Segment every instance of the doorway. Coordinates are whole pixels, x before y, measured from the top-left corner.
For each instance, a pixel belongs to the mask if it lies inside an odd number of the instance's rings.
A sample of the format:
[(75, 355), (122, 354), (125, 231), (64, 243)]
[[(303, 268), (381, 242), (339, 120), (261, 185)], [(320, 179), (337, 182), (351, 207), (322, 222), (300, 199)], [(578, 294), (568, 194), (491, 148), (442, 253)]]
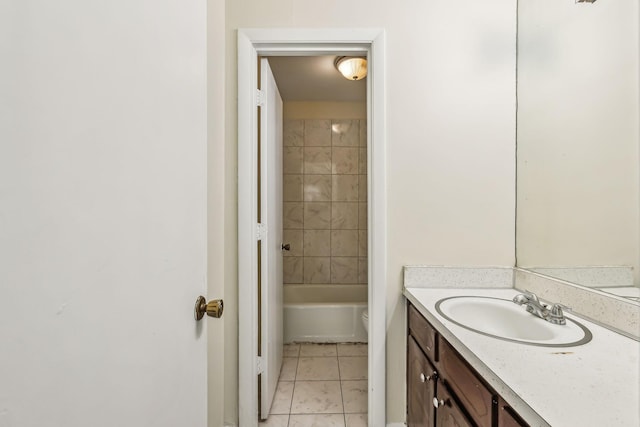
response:
[[(262, 76), (267, 66), (271, 71), (283, 103), (282, 191), (283, 305), (284, 357), (274, 396), (261, 392), (261, 418), (278, 425), (316, 424), (362, 426), (367, 424), (367, 331), (365, 323), (367, 306), (367, 126), (366, 79), (346, 80), (334, 65), (341, 57), (334, 55), (313, 56), (271, 56), (260, 60)], [(280, 141), (266, 141), (261, 135), (260, 144), (280, 145)], [(261, 338), (264, 357), (266, 342)], [(261, 152), (270, 150), (262, 146)]]
[(369, 75), (367, 79), (367, 152), (369, 172), (367, 176), (367, 206), (368, 240), (367, 261), (369, 322), (368, 345), (368, 402), (369, 426), (385, 425), (385, 336), (386, 222), (384, 114), (384, 31), (367, 29), (349, 30), (333, 29), (329, 30), (258, 29), (254, 30), (238, 30), (238, 129), (239, 143), (238, 154), (239, 228), (238, 232), (239, 260), (239, 384), (240, 424), (248, 426), (258, 425), (258, 395), (256, 378), (262, 367), (257, 348), (258, 324), (258, 295), (256, 291), (258, 276), (258, 255), (255, 249), (259, 229), (256, 216), (257, 192), (257, 113), (256, 109), (258, 56), (315, 56), (323, 54), (359, 56), (367, 56), (369, 63)]

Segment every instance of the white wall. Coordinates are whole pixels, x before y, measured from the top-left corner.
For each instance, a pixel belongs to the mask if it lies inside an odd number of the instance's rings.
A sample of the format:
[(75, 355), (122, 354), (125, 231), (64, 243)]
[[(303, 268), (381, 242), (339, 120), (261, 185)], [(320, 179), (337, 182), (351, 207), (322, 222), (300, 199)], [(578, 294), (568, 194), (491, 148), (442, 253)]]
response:
[(639, 214), (640, 175), (639, 146), (639, 10), (639, 0), (598, 1), (592, 4), (576, 4), (572, 1), (542, 0), (520, 0), (519, 5), (518, 121), (518, 249), (518, 264), (524, 266), (628, 265), (635, 266), (637, 283), (640, 259)]
[(284, 119), (322, 119), (329, 117), (340, 119), (367, 119), (367, 107), (365, 102), (336, 102), (284, 101), (283, 114)]
[[(350, 2), (298, 0), (245, 0), (226, 2), (226, 154), (227, 165), (226, 173), (226, 225), (235, 227), (236, 158), (237, 94), (235, 30), (240, 27), (381, 27), (387, 30), (387, 109), (388, 225), (387, 382), (387, 422), (402, 422), (405, 417), (405, 319), (401, 269), (404, 264), (514, 265), (515, 157), (515, 42), (516, 4), (513, 0), (400, 2), (354, 0)], [(237, 305), (237, 281), (229, 275), (225, 295), (228, 304)], [(230, 270), (236, 264), (235, 243), (228, 241), (225, 263)], [(232, 380), (237, 374), (230, 365), (224, 388), (228, 394), (238, 390)], [(226, 360), (237, 360), (237, 344), (226, 341)], [(224, 417), (230, 422), (238, 409), (229, 401)]]

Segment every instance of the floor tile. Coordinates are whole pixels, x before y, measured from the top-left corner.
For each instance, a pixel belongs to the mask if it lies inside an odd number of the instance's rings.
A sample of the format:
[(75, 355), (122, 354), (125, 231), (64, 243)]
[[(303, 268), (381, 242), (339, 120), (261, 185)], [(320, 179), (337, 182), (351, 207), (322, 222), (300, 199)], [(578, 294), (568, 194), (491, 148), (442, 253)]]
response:
[(367, 395), (368, 388), (366, 380), (361, 380), (357, 381), (343, 381), (341, 382), (345, 413), (366, 413), (367, 411), (368, 400)]
[(286, 344), (284, 345), (283, 356), (286, 357), (298, 357), (299, 355), (300, 344)]
[(259, 422), (258, 427), (287, 427), (289, 422), (289, 415), (270, 415), (267, 421)]
[(282, 366), (280, 374), (280, 381), (294, 381), (296, 377), (296, 373), (298, 362), (298, 358), (288, 357), (284, 357)]
[(317, 356), (337, 356), (336, 344), (309, 343), (302, 343), (300, 349), (300, 356), (306, 356), (310, 357)]
[[(343, 409), (340, 381), (296, 381), (291, 410), (291, 414), (342, 413)], [(361, 411), (352, 411), (355, 412), (363, 412)]]
[(289, 414), (290, 412), (291, 405), (294, 388), (294, 382), (284, 381), (280, 381), (277, 386), (270, 412), (272, 414)]
[(367, 415), (368, 414), (345, 414), (346, 427), (367, 427), (368, 420)]
[(298, 380), (339, 380), (340, 376), (338, 366), (338, 359), (335, 357), (300, 357), (298, 363), (296, 378)]
[(366, 357), (356, 356), (358, 357), (339, 357), (340, 379), (343, 380), (352, 380), (367, 379), (368, 375), (368, 358)]
[(346, 343), (344, 344), (337, 344), (337, 350), (338, 356), (368, 356), (368, 345), (359, 343)]
[(289, 423), (289, 427), (345, 427), (344, 414), (314, 414), (312, 415), (291, 415)]

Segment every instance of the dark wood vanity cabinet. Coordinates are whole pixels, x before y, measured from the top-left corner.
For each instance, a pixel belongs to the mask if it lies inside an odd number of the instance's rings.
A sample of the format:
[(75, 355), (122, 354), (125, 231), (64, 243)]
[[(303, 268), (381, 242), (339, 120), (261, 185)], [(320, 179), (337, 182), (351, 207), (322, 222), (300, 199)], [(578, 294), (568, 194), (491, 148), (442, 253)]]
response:
[(435, 383), (437, 376), (434, 368), (412, 336), (408, 336), (407, 368), (408, 372), (407, 385), (408, 389), (413, 391), (407, 395), (408, 403), (408, 412), (407, 417), (408, 425), (418, 427), (430, 427), (434, 426), (435, 407), (431, 404), (424, 404), (424, 402), (432, 402), (435, 395)]
[(527, 425), (506, 403), (502, 398), (499, 398), (498, 403), (498, 408), (497, 419), (498, 417), (497, 427), (518, 427)]
[(445, 339), (441, 337), (415, 307), (409, 304), (408, 315), (407, 382), (407, 426), (412, 427), (529, 427), (509, 406), (506, 402), (491, 389), (474, 370)]
[(475, 425), (464, 412), (453, 397), (446, 386), (437, 387), (438, 389), (436, 398), (438, 406), (436, 410), (436, 421), (435, 425), (441, 427), (475, 427)]

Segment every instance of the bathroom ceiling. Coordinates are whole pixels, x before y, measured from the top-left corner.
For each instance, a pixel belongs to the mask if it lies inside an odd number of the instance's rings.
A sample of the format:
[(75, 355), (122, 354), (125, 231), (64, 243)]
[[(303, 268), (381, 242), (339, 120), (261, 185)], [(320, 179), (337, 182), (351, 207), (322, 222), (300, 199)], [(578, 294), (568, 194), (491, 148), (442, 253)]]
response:
[(336, 56), (295, 57), (268, 57), (269, 61), (281, 95), (284, 101), (325, 101), (362, 102), (366, 101), (366, 78), (359, 81), (350, 81), (344, 78), (334, 66)]

